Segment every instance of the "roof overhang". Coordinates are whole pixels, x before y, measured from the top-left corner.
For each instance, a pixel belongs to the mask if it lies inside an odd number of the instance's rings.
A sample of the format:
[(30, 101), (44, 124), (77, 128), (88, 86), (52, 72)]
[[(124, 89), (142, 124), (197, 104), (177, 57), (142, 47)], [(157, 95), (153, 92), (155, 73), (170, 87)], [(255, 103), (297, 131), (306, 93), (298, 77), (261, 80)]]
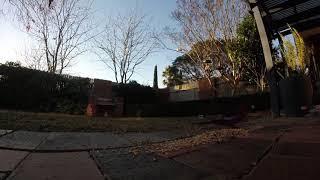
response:
[(248, 0), (251, 7), (258, 6), (261, 12), (262, 17), (266, 27), (272, 35), (274, 35), (279, 32), (283, 34), (289, 33), (288, 24), (296, 29), (301, 32), (308, 31), (308, 34), (310, 37), (311, 33), (320, 33), (318, 29), (320, 26), (320, 0)]

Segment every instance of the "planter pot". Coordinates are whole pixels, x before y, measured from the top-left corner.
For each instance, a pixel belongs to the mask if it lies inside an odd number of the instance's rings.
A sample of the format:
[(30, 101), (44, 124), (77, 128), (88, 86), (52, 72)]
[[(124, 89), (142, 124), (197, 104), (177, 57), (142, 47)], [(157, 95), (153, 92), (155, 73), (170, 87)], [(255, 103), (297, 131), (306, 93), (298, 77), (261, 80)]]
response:
[(280, 92), (280, 97), (281, 103), (284, 113), (288, 116), (292, 117), (296, 117), (303, 116), (308, 110), (311, 107), (312, 103), (312, 99), (313, 93), (312, 84), (310, 78), (306, 77), (292, 77), (290, 78), (282, 79), (279, 84)]

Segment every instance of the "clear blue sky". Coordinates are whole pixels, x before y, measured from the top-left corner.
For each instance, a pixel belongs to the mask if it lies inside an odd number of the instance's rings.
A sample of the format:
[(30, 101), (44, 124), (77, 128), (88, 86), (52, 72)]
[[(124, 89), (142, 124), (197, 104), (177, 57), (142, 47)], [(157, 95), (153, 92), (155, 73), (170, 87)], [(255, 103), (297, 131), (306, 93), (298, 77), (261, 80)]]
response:
[[(173, 21), (170, 17), (170, 13), (175, 9), (175, 0), (94, 0), (93, 8), (96, 11), (95, 15), (100, 19), (102, 15), (109, 16), (113, 14), (122, 13), (137, 7), (141, 13), (146, 14), (152, 18), (152, 24), (156, 29), (161, 30), (166, 26), (173, 26), (175, 25)], [(20, 59), (24, 52), (24, 49), (29, 46), (29, 40), (27, 36), (16, 27), (18, 26), (0, 17), (0, 63), (11, 60)], [(138, 68), (136, 73), (132, 79), (137, 81), (142, 84), (148, 85), (152, 85), (153, 79), (153, 70), (155, 65), (158, 65), (159, 86), (163, 88), (162, 81), (162, 72), (166, 66), (170, 64), (179, 54), (168, 50), (160, 50), (151, 56)], [(75, 65), (70, 68), (67, 72), (68, 74), (85, 77), (113, 80), (113, 74), (106, 67), (103, 63), (99, 62), (93, 54), (87, 53), (77, 58)]]

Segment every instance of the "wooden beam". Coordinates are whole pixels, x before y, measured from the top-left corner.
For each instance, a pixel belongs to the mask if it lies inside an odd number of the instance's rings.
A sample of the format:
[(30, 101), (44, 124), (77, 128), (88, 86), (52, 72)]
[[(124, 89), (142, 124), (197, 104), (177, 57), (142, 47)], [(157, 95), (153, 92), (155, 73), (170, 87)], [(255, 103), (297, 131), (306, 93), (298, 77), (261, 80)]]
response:
[[(258, 6), (256, 4), (253, 8), (252, 6), (252, 11), (255, 19), (260, 37), (263, 49), (265, 61), (267, 69), (267, 70), (271, 70), (273, 66), (273, 63), (271, 50), (268, 37), (264, 23)], [(251, 0), (250, 4), (253, 1)]]

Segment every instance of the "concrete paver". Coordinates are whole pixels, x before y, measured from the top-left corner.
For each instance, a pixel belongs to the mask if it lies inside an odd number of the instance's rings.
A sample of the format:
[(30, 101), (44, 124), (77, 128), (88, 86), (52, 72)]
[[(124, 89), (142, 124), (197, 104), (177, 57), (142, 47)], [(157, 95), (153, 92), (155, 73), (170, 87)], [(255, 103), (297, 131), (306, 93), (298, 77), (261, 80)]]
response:
[(281, 141), (273, 148), (272, 153), (272, 154), (283, 155), (295, 156), (312, 157), (320, 157), (319, 153), (320, 151), (320, 143), (299, 142), (289, 142)]
[(0, 173), (0, 180), (4, 180), (6, 176), (6, 174), (4, 173)]
[(292, 128), (292, 130), (283, 135), (275, 147), (272, 152), (273, 154), (282, 155), (296, 156), (311, 157), (320, 157), (319, 153), (320, 151), (320, 127), (318, 126), (315, 126), (311, 127), (304, 127)]
[(122, 138), (118, 135), (111, 133), (90, 133), (89, 137), (90, 141), (90, 145), (89, 143), (90, 149), (95, 149), (99, 148), (100, 149), (115, 148), (131, 146), (132, 144), (127, 140), (123, 138)]
[(28, 152), (18, 151), (4, 150), (0, 150), (0, 171), (4, 172), (8, 171), (12, 171), (18, 164), (22, 160), (28, 155)]
[(44, 143), (43, 141), (43, 143), (36, 149), (39, 150), (57, 150), (61, 151), (76, 150), (89, 150), (99, 148), (99, 149), (110, 148), (114, 148), (127, 147), (133, 144), (129, 142), (129, 141), (123, 138), (122, 138), (118, 135), (110, 133), (51, 133)]
[(12, 132), (12, 130), (6, 130), (0, 129), (0, 136), (3, 136), (4, 135)]
[(45, 140), (48, 135), (48, 133), (35, 132), (21, 131), (17, 131), (10, 134), (0, 137), (0, 148), (20, 149), (27, 150), (32, 150), (36, 148), (39, 144)]
[(293, 128), (282, 137), (281, 136), (281, 141), (284, 142), (307, 142), (320, 143), (320, 126), (313, 126), (309, 127), (299, 127)]
[(208, 175), (207, 174), (191, 168), (182, 164), (169, 159), (162, 158), (151, 154), (146, 154), (142, 153), (136, 156), (135, 156), (126, 149), (119, 150), (112, 150), (96, 151), (92, 153), (104, 173), (111, 179), (120, 180), (128, 179), (133, 180), (165, 180), (193, 180), (200, 179)]
[(156, 133), (128, 133), (121, 135), (120, 136), (120, 137), (125, 139), (132, 143), (132, 144), (137, 145), (147, 143), (152, 143), (165, 141), (170, 139), (174, 139), (173, 137), (168, 134), (167, 135), (163, 133), (159, 132), (154, 132)]
[(318, 166), (320, 162), (319, 158), (302, 157), (292, 156), (288, 156), (270, 155), (260, 163), (258, 167), (249, 175), (251, 176), (246, 177), (245, 180), (283, 180), (312, 180), (319, 179), (320, 173)]
[[(244, 177), (245, 180), (262, 179), (291, 179), (295, 180), (310, 179), (317, 179), (320, 175), (318, 168), (320, 161), (320, 125), (293, 127), (278, 125), (255, 130), (251, 132), (248, 137), (237, 138), (225, 143), (199, 146), (193, 151), (188, 151), (183, 154), (178, 154), (172, 159), (161, 157), (149, 153), (131, 154), (127, 146), (164, 141), (179, 138), (183, 134), (168, 132), (136, 133), (117, 134), (107, 133), (45, 133), (18, 131), (1, 136), (2, 131), (0, 129), (0, 180), (11, 172), (8, 179), (12, 180), (29, 179), (36, 180), (44, 179), (48, 180), (59, 179), (93, 179), (102, 180), (105, 176), (112, 179), (150, 179), (154, 180), (161, 179), (184, 179), (182, 180), (205, 179), (230, 179)], [(60, 151), (53, 153), (31, 153), (23, 151), (4, 150), (4, 149), (47, 150), (55, 150)], [(257, 164), (256, 162), (276, 138), (280, 138), (265, 158)], [(96, 161), (96, 163), (90, 158), (88, 152), (59, 152), (69, 150), (91, 150), (92, 155)], [(107, 150), (93, 150), (98, 149), (116, 148)], [(97, 163), (103, 174), (98, 170)]]
[(88, 152), (80, 152), (76, 153), (35, 153), (30, 155), (26, 160), (21, 163), (15, 171), (9, 176), (8, 180), (24, 180), (28, 179), (33, 180), (90, 180), (103, 180), (104, 178), (99, 171), (94, 162), (89, 156)]
[(204, 170), (212, 175), (220, 176), (226, 178), (237, 178), (250, 171), (252, 166), (264, 152), (271, 142), (263, 140), (242, 139), (239, 139), (229, 142), (221, 144), (214, 144), (210, 145), (205, 148), (186, 154), (183, 154), (174, 158), (177, 161), (185, 164), (189, 166), (200, 170)]
[(245, 179), (248, 180), (260, 179), (261, 180), (268, 179), (280, 180), (285, 179), (296, 180), (315, 179), (319, 179), (320, 173), (318, 166), (320, 162), (320, 127), (318, 126), (304, 126), (292, 128), (284, 134), (276, 144), (270, 153), (259, 164)]
[(66, 133), (50, 133), (45, 142), (44, 142), (36, 149), (41, 150), (75, 150), (88, 149), (89, 147), (90, 142), (89, 141), (89, 137), (87, 133), (68, 133), (64, 132)]

